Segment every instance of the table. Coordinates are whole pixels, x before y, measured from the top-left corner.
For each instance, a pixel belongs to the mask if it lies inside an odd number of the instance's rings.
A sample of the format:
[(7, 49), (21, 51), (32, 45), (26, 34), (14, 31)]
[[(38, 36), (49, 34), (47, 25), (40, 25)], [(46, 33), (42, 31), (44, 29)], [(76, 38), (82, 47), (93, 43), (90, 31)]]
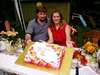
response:
[[(42, 71), (35, 69), (33, 69), (26, 67), (18, 65), (15, 64), (15, 60), (16, 61), (18, 56), (14, 55), (9, 55), (4, 53), (0, 53), (0, 69), (8, 72), (15, 73), (19, 75), (54, 75), (54, 74)], [(95, 75), (99, 75), (95, 73), (97, 72), (95, 72), (88, 66), (85, 66), (79, 69), (79, 75)], [(75, 75), (75, 69), (71, 69), (70, 75)]]

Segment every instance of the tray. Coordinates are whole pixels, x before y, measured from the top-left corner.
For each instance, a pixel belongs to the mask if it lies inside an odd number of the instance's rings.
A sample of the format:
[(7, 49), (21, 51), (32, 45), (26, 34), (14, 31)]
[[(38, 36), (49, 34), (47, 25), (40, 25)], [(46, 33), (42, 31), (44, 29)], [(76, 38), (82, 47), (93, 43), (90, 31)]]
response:
[(43, 67), (41, 67), (37, 65), (32, 64), (28, 64), (24, 62), (24, 57), (27, 52), (28, 48), (29, 47), (25, 48), (24, 52), (21, 54), (19, 56), (15, 63), (18, 65), (19, 65), (31, 68), (39, 70), (44, 71), (55, 74), (56, 75), (69, 75), (70, 73), (70, 72), (72, 61), (73, 48), (66, 48), (65, 51), (64, 57), (63, 57), (60, 69), (54, 69)]

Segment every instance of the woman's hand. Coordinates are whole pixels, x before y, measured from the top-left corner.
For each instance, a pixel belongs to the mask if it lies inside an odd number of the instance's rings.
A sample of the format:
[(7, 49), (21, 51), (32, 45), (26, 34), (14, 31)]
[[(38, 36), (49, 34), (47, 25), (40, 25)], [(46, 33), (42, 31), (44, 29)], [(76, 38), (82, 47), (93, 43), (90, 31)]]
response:
[(72, 41), (67, 41), (66, 43), (67, 47), (71, 48), (75, 47), (73, 45), (76, 43)]

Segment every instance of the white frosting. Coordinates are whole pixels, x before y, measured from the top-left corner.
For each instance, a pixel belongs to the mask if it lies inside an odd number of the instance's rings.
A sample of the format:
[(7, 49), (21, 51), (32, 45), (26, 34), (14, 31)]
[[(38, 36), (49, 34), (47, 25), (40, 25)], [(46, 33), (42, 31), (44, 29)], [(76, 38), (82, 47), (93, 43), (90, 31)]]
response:
[[(26, 58), (25, 61), (31, 61), (29, 59), (33, 60), (35, 62), (38, 64), (39, 61), (43, 60), (44, 61), (47, 63), (49, 63), (52, 67), (57, 68), (59, 68), (60, 62), (60, 58), (62, 54), (62, 53), (58, 54), (60, 55), (58, 56), (55, 50), (51, 47), (47, 46), (48, 44), (44, 42), (35, 42), (30, 48), (34, 47), (33, 48), (31, 51), (31, 49), (29, 50), (28, 51), (26, 55), (27, 60)], [(33, 51), (33, 56), (32, 54)], [(63, 47), (61, 48), (63, 49)], [(61, 51), (63, 52), (63, 50)], [(39, 60), (36, 60), (37, 59)], [(37, 62), (36, 62), (36, 61), (37, 61)]]
[[(50, 47), (48, 47), (47, 48), (46, 43), (40, 43), (36, 42), (33, 46), (34, 48), (35, 53), (36, 51), (36, 56), (40, 59), (41, 59), (48, 63), (53, 62), (55, 62), (56, 64), (57, 60), (57, 55), (54, 50)], [(43, 55), (41, 54), (43, 51)]]

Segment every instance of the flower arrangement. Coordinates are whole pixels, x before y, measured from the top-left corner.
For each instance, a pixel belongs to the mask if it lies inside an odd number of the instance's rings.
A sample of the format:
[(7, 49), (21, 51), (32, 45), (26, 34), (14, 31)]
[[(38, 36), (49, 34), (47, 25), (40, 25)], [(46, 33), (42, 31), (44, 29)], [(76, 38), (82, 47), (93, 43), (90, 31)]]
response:
[(74, 51), (73, 55), (73, 59), (78, 59), (79, 62), (80, 60), (80, 64), (85, 65), (87, 64), (87, 60), (85, 56), (81, 54), (81, 51), (79, 49), (78, 51)]
[(89, 41), (88, 41), (82, 46), (81, 50), (81, 54), (85, 55), (86, 59), (87, 57), (88, 63), (95, 63), (96, 61), (96, 59), (97, 55), (96, 55), (98, 51), (98, 45)]
[(80, 49), (81, 50), (75, 50), (73, 54), (73, 59), (78, 59), (78, 61), (79, 61), (81, 65), (86, 65), (90, 63), (94, 63), (96, 59), (96, 54), (98, 50), (98, 45), (90, 42), (89, 41), (85, 43)]
[(0, 34), (1, 35), (1, 39), (5, 39), (9, 41), (10, 43), (12, 40), (12, 45), (16, 42), (19, 37), (18, 36), (18, 32), (7, 31), (7, 32), (2, 31)]
[(98, 45), (90, 42), (89, 41), (85, 43), (82, 48), (83, 48), (84, 52), (92, 55), (96, 52), (97, 52), (98, 48)]
[(2, 31), (0, 34), (3, 35), (11, 36), (15, 36), (19, 33), (18, 32), (6, 31), (8, 32)]
[(18, 36), (18, 32), (7, 31), (7, 32), (2, 31), (0, 34), (0, 41), (3, 41), (5, 43), (6, 49), (8, 52), (15, 52), (17, 48), (21, 48), (22, 46), (22, 41), (20, 37)]

